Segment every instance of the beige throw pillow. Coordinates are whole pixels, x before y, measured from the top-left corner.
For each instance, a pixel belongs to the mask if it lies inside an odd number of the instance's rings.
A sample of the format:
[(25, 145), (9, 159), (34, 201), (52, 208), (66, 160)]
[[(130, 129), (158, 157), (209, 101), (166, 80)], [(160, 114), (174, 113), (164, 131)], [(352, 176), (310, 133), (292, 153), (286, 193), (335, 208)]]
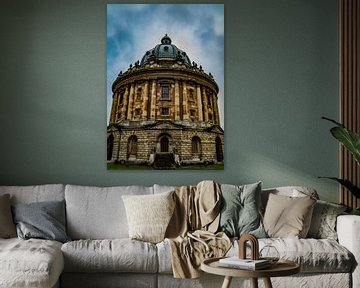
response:
[(165, 232), (174, 210), (175, 204), (173, 196), (174, 191), (164, 193), (151, 195), (126, 195), (122, 196), (126, 212), (129, 229), (129, 238), (154, 243), (161, 242), (164, 238)]
[(0, 196), (0, 238), (12, 238), (17, 236), (16, 231), (15, 224), (14, 224), (12, 215), (11, 210), (10, 198), (9, 194), (5, 194), (5, 195)]
[(302, 238), (306, 238), (310, 225), (312, 214), (316, 200), (310, 197), (292, 197), (270, 194), (269, 199), (267, 204), (263, 221), (264, 227), (269, 237), (290, 238), (297, 237)]

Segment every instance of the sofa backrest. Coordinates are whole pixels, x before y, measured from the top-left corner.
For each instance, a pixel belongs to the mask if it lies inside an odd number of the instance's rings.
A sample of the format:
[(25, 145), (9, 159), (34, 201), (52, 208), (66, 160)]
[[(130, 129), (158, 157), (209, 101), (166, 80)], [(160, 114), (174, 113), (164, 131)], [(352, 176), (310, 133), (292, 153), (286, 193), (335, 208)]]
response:
[(11, 198), (11, 204), (23, 203), (27, 203), (47, 201), (59, 201), (64, 200), (65, 194), (65, 185), (61, 184), (48, 184), (44, 185), (24, 186), (0, 186), (0, 195), (10, 194)]
[(170, 186), (164, 185), (154, 184), (153, 188), (154, 190), (154, 194), (164, 193), (172, 191), (176, 189), (176, 186)]
[(135, 186), (99, 187), (88, 186), (66, 185), (65, 190), (66, 209), (67, 221), (67, 233), (71, 239), (105, 239), (128, 238), (128, 227), (125, 208), (122, 199), (122, 195), (136, 195), (153, 194), (153, 187)]

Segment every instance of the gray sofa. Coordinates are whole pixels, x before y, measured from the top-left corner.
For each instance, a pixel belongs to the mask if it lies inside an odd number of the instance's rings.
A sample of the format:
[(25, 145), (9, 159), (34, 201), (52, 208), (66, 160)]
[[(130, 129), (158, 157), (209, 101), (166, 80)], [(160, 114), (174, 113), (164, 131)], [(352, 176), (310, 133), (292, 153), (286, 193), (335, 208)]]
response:
[[(176, 279), (172, 278), (171, 251), (166, 241), (155, 244), (128, 239), (128, 228), (122, 196), (130, 194), (138, 195), (159, 193), (171, 190), (173, 187), (155, 185), (151, 187), (136, 186), (108, 187), (104, 188), (83, 186), (54, 184), (54, 185), (22, 186), (0, 186), (0, 195), (10, 194), (12, 203), (25, 203), (45, 201), (59, 201), (65, 199), (66, 207), (67, 235), (73, 240), (64, 244), (54, 241), (36, 239), (22, 240), (17, 238), (0, 239), (0, 288), (21, 287), (87, 287), (124, 287), (128, 288), (135, 287), (205, 287), (221, 287), (223, 277), (207, 274), (197, 279)], [(260, 247), (270, 244), (276, 247), (281, 257), (297, 261), (301, 266), (301, 273), (290, 277), (272, 278), (273, 287), (360, 287), (360, 271), (356, 263), (360, 260), (360, 216), (342, 215), (337, 218), (338, 241), (327, 239), (309, 239), (274, 238), (260, 239)], [(293, 193), (292, 187), (263, 190), (263, 201), (266, 205), (266, 195), (271, 191), (278, 194), (289, 195)], [(241, 284), (248, 288), (250, 281), (242, 279), (234, 279), (233, 288)], [(232, 247), (227, 255), (236, 255), (238, 247), (235, 241)], [(263, 281), (259, 281), (261, 287)]]

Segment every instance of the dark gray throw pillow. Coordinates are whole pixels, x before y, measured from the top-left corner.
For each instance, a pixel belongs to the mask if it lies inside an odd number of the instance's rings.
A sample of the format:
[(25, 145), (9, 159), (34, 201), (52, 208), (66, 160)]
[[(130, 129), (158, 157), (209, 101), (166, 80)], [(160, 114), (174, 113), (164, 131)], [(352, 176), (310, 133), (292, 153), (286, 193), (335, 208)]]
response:
[(65, 201), (48, 201), (46, 202), (37, 202), (26, 204), (16, 204), (12, 207), (14, 220), (17, 230), (18, 237), (24, 239), (37, 238), (49, 240), (55, 240), (63, 243), (71, 240), (66, 234), (65, 221)]
[(220, 219), (219, 231), (225, 232), (230, 237), (239, 237), (244, 234), (252, 234), (258, 238), (266, 238), (266, 234), (261, 220), (260, 211), (261, 182), (240, 186), (224, 184), (221, 185), (221, 190), (223, 199)]

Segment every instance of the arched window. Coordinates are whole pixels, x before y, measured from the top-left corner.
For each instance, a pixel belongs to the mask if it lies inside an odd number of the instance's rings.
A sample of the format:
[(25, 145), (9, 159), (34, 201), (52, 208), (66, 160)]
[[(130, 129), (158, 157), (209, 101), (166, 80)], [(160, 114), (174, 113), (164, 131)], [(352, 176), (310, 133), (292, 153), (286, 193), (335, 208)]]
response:
[(216, 144), (215, 142), (216, 154), (216, 158), (218, 162), (222, 162), (223, 160), (223, 155), (222, 142), (219, 136), (217, 136), (215, 140)]
[(110, 134), (107, 139), (107, 159), (109, 162), (112, 158), (113, 144), (114, 140), (114, 136), (111, 134)]
[(194, 136), (192, 139), (192, 154), (197, 156), (201, 154), (201, 141), (199, 137), (198, 136)]
[(133, 135), (129, 137), (128, 142), (128, 151), (127, 151), (129, 156), (132, 155), (132, 156), (137, 155), (137, 143), (138, 141), (137, 136)]

